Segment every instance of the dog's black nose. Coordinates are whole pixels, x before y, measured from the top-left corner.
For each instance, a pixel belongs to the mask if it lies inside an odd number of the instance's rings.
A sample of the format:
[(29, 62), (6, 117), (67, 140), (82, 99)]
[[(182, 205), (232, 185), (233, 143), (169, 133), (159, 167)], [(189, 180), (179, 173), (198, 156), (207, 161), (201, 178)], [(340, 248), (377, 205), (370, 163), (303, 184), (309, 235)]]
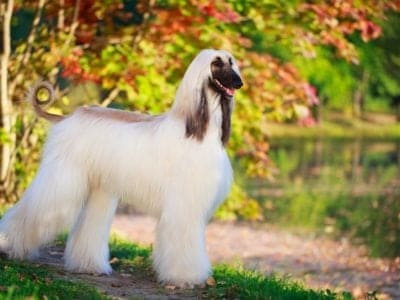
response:
[(240, 89), (243, 85), (243, 83), (239, 75), (235, 72), (233, 72), (233, 74), (232, 87), (236, 89)]

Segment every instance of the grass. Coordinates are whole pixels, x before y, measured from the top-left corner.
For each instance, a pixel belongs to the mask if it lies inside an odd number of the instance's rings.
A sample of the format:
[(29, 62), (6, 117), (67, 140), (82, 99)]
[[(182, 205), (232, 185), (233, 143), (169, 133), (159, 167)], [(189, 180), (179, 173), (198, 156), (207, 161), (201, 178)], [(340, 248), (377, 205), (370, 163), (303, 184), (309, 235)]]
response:
[(109, 299), (94, 288), (88, 285), (70, 280), (64, 280), (56, 278), (56, 271), (50, 268), (31, 263), (6, 260), (0, 259), (0, 299), (27, 299), (25, 298), (35, 299)]
[[(284, 278), (267, 277), (255, 272), (224, 265), (219, 265), (214, 268), (215, 285), (207, 287), (202, 293), (202, 297), (206, 299), (331, 299), (353, 299), (349, 293), (334, 293), (328, 290), (324, 291), (318, 291), (306, 288), (300, 284)], [(41, 265), (0, 259), (0, 299), (54, 299), (109, 299), (91, 286), (83, 283), (70, 280), (57, 279), (57, 270)], [(151, 269), (150, 258), (151, 249), (135, 245), (131, 243), (114, 237), (111, 239), (110, 250), (114, 269), (118, 271), (140, 273), (145, 278), (154, 278), (154, 274)]]
[(336, 293), (329, 290), (319, 291), (308, 289), (300, 284), (284, 278), (278, 278), (273, 276), (269, 277), (264, 276), (256, 272), (230, 267), (232, 266), (221, 265), (214, 267), (214, 277), (217, 283), (216, 286), (208, 289), (208, 298), (213, 299), (262, 299), (310, 299), (353, 299), (350, 293), (345, 292), (341, 293)]
[(396, 122), (393, 115), (381, 114), (376, 113), (372, 114), (366, 114), (363, 119), (357, 119), (349, 117), (343, 114), (333, 112), (329, 112), (325, 114), (322, 122), (316, 126), (306, 127), (295, 124), (284, 124), (270, 123), (265, 126), (264, 130), (272, 136), (275, 137), (285, 137), (308, 138), (322, 137), (331, 138), (359, 138), (359, 137), (375, 139), (383, 138), (388, 139), (400, 139), (400, 122)]
[[(321, 291), (317, 291), (306, 288), (300, 284), (292, 281), (288, 279), (271, 276), (265, 276), (256, 272), (226, 265), (216, 265), (213, 270), (213, 276), (216, 282), (216, 286), (209, 286), (203, 296), (205, 299), (247, 299), (251, 300), (264, 299), (306, 299), (310, 300), (325, 299), (353, 299), (350, 293), (345, 292), (341, 293), (335, 293), (329, 290)], [(127, 271), (135, 271), (140, 270), (145, 274), (152, 273), (151, 269), (150, 256), (151, 250), (148, 248), (140, 247), (136, 245), (118, 238), (113, 238), (110, 247), (111, 253), (111, 257), (118, 257), (117, 263), (113, 265), (114, 269)]]
[(147, 247), (142, 247), (129, 242), (115, 236), (112, 236), (110, 244), (110, 255), (112, 263), (113, 270), (128, 273), (142, 274), (144, 278), (145, 277), (155, 276), (152, 269), (150, 257), (151, 253), (151, 249)]

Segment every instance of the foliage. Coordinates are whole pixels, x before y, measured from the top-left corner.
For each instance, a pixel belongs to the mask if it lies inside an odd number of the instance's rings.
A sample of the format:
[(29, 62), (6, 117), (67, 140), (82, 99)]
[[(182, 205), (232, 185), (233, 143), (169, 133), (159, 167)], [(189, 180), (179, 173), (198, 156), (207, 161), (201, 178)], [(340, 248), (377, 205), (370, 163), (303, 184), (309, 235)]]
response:
[(215, 216), (216, 218), (226, 220), (234, 220), (238, 219), (251, 220), (262, 220), (261, 209), (259, 203), (255, 199), (251, 197), (236, 183), (232, 188), (230, 193), (230, 197), (228, 201), (220, 208), (216, 211)]
[[(375, 20), (382, 19), (388, 10), (396, 10), (400, 7), (397, 1), (366, 0), (361, 2), (335, 0), (325, 1), (235, 1), (231, 0), (207, 1), (194, 0), (182, 1), (175, 0), (141, 1), (130, 0), (106, 1), (97, 0), (81, 1), (66, 0), (58, 2), (31, 1), (27, 3), (17, 0), (14, 8), (12, 32), (12, 53), (9, 66), (10, 96), (18, 110), (16, 163), (15, 170), (19, 184), (17, 192), (23, 188), (35, 169), (43, 134), (32, 117), (24, 114), (22, 100), (28, 87), (39, 78), (47, 78), (58, 85), (64, 103), (68, 103), (69, 109), (84, 103), (92, 103), (154, 113), (165, 111), (172, 103), (177, 85), (191, 59), (203, 48), (222, 48), (232, 51), (240, 64), (245, 85), (236, 97), (232, 137), (229, 146), (230, 155), (236, 158), (240, 167), (246, 175), (272, 178), (271, 163), (266, 154), (269, 148), (267, 133), (261, 125), (270, 120), (282, 122), (302, 119), (303, 124), (310, 125), (315, 123), (309, 107), (315, 107), (319, 102), (316, 89), (308, 82), (314, 74), (300, 73), (295, 58), (301, 56), (311, 58), (324, 51), (332, 54), (325, 57), (330, 67), (335, 65), (336, 57), (344, 58), (342, 64), (359, 62), (356, 46), (352, 41), (354, 36), (360, 36), (362, 41), (368, 41), (379, 37), (382, 30)], [(227, 211), (231, 206), (236, 213), (249, 203), (255, 207), (245, 217), (255, 219), (260, 216), (253, 202), (238, 186), (225, 207)], [(86, 90), (89, 83), (98, 90), (99, 98), (88, 97), (83, 100), (68, 94), (68, 90), (80, 85)], [(66, 112), (65, 105), (59, 102), (57, 109)], [(324, 85), (326, 81), (314, 83)]]
[(314, 232), (327, 234), (335, 238), (349, 237), (354, 241), (367, 246), (373, 256), (397, 257), (400, 253), (400, 220), (398, 215), (400, 210), (400, 204), (397, 200), (400, 195), (398, 184), (400, 176), (398, 165), (398, 153), (399, 141), (362, 140), (354, 141), (335, 139), (316, 140), (310, 139), (283, 139), (275, 142), (279, 147), (274, 145), (270, 153), (271, 157), (276, 163), (280, 172), (277, 183), (268, 183), (254, 184), (252, 196), (257, 199), (267, 221), (289, 227), (310, 229)]
[(400, 95), (400, 91), (396, 79), (400, 72), (399, 57), (397, 45), (399, 41), (399, 14), (391, 12), (382, 20), (378, 20), (382, 33), (378, 39), (366, 43), (363, 37), (351, 36), (354, 48), (357, 53), (357, 59), (355, 64), (348, 64), (343, 60), (335, 60), (335, 53), (328, 48), (315, 50), (315, 58), (304, 56), (293, 57), (294, 63), (304, 77), (317, 87), (319, 95), (322, 99), (325, 106), (329, 108), (345, 112), (349, 115), (355, 116), (354, 105), (356, 98), (360, 97), (360, 110), (365, 111), (392, 112), (392, 108), (398, 106), (398, 100), (396, 100)]
[(339, 111), (343, 111), (349, 116), (352, 112), (352, 107), (351, 105), (354, 92), (358, 84), (357, 80), (351, 66), (343, 60), (334, 60), (334, 53), (333, 53), (327, 49), (319, 49), (315, 52), (319, 59), (311, 59), (299, 56), (295, 58), (295, 63), (300, 69), (304, 77), (305, 77), (317, 87), (319, 96), (324, 107)]
[(373, 44), (360, 44), (361, 59), (362, 63), (360, 67), (363, 71), (369, 73), (369, 84), (366, 90), (365, 103), (366, 109), (370, 109), (392, 111), (396, 107), (398, 117), (400, 114), (400, 87), (396, 79), (400, 76), (400, 56), (397, 45), (400, 41), (400, 15), (397, 13), (391, 13), (388, 17), (387, 21), (382, 24), (385, 34)]

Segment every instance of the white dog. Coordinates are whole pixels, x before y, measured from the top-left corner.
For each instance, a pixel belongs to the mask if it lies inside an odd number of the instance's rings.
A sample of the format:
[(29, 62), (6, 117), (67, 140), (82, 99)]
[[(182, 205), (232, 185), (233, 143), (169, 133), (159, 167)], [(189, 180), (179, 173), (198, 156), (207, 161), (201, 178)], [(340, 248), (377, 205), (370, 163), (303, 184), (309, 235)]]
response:
[(242, 86), (239, 70), (231, 53), (219, 50), (203, 50), (189, 66), (177, 91), (173, 106), (166, 114), (154, 116), (97, 107), (81, 107), (68, 116), (60, 116), (48, 113), (40, 108), (37, 93), (42, 88), (48, 89), (52, 99), (54, 94), (51, 85), (44, 83), (37, 85), (29, 95), (37, 114), (55, 123), (49, 135), (37, 175), (18, 203), (6, 213), (0, 221), (0, 249), (11, 257), (21, 259), (34, 257), (40, 246), (51, 241), (63, 230), (71, 228), (65, 251), (65, 267), (72, 271), (108, 274), (112, 272), (109, 262), (108, 238), (111, 224), (119, 200), (123, 199), (140, 211), (153, 215), (158, 219), (153, 257), (154, 265), (160, 281), (181, 286), (201, 284), (210, 276), (211, 269), (205, 246), (205, 226), (215, 209), (228, 193), (232, 180), (232, 169), (224, 147), (230, 133), (230, 121), (234, 91)]

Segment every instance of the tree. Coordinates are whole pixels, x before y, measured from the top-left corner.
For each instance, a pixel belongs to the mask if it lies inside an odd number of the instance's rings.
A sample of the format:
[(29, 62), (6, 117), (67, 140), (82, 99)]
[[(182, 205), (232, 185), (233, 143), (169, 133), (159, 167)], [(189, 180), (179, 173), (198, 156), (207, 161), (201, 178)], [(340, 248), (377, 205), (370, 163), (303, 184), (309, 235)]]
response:
[[(263, 125), (267, 120), (286, 121), (301, 118), (299, 112), (308, 112), (308, 107), (316, 105), (319, 101), (315, 89), (300, 73), (293, 62), (296, 56), (313, 56), (321, 49), (328, 49), (348, 62), (357, 62), (357, 53), (350, 37), (359, 33), (364, 40), (372, 39), (380, 35), (380, 27), (371, 19), (382, 17), (385, 11), (399, 8), (391, 1), (366, 0), (361, 3), (343, 0), (319, 1), (237, 1), (229, 0), (207, 1), (193, 0), (185, 1), (171, 0), (147, 1), (121, 0), (117, 1), (85, 0), (34, 1), (27, 3), (15, 0), (13, 30), (13, 44), (8, 70), (10, 98), (18, 109), (26, 89), (39, 78), (47, 78), (58, 85), (63, 101), (70, 101), (70, 107), (78, 104), (67, 92), (70, 86), (96, 87), (101, 99), (88, 98), (85, 102), (158, 113), (167, 109), (171, 103), (178, 83), (187, 65), (200, 49), (212, 47), (230, 50), (240, 62), (245, 85), (236, 98), (232, 138), (229, 146), (230, 154), (247, 175), (271, 177), (271, 165), (267, 155), (268, 147), (268, 133)], [(27, 155), (26, 149), (36, 149), (40, 143), (30, 137), (44, 135), (34, 131), (41, 128), (32, 117), (21, 114), (21, 110), (15, 109), (16, 139), (12, 144), (16, 151), (16, 166), (12, 171), (24, 182), (12, 190), (17, 191), (26, 183), (28, 161), (32, 156)], [(227, 205), (232, 212), (254, 218), (258, 217), (258, 206), (240, 187), (235, 186), (232, 199)], [(59, 101), (57, 109), (66, 110)]]
[(360, 48), (362, 64), (358, 67), (363, 74), (370, 74), (364, 96), (367, 108), (383, 109), (387, 111), (395, 110), (400, 121), (400, 87), (398, 83), (398, 79), (400, 75), (400, 47), (398, 46), (400, 42), (400, 14), (393, 12), (388, 15), (386, 20), (382, 25), (384, 34), (378, 39), (372, 43), (368, 44), (360, 44)]
[(1, 31), (2, 46), (1, 51), (0, 74), (1, 78), (0, 87), (1, 91), (0, 98), (0, 126), (1, 124), (0, 136), (0, 192), (8, 193), (7, 189), (10, 185), (10, 170), (12, 167), (12, 157), (13, 145), (15, 142), (15, 135), (13, 131), (14, 118), (13, 109), (8, 92), (8, 65), (11, 51), (10, 30), (11, 18), (14, 4), (12, 0), (8, 0), (7, 2), (2, 2), (0, 5)]
[[(395, 60), (398, 55), (398, 29), (398, 1), (381, 2), (380, 5), (388, 5), (383, 11), (379, 9), (372, 14), (373, 24), (369, 21), (364, 20), (359, 22), (360, 36), (353, 33), (348, 37), (357, 55), (351, 60), (355, 63), (350, 64), (345, 60), (337, 58), (337, 54), (331, 47), (318, 48), (314, 55), (294, 58), (295, 65), (306, 79), (316, 86), (324, 104), (328, 108), (344, 112), (357, 118), (362, 116), (363, 110), (382, 111), (389, 111), (391, 102), (395, 99), (396, 91), (396, 80), (399, 67)], [(364, 9), (371, 10), (373, 6), (358, 9), (356, 15), (366, 15)]]

